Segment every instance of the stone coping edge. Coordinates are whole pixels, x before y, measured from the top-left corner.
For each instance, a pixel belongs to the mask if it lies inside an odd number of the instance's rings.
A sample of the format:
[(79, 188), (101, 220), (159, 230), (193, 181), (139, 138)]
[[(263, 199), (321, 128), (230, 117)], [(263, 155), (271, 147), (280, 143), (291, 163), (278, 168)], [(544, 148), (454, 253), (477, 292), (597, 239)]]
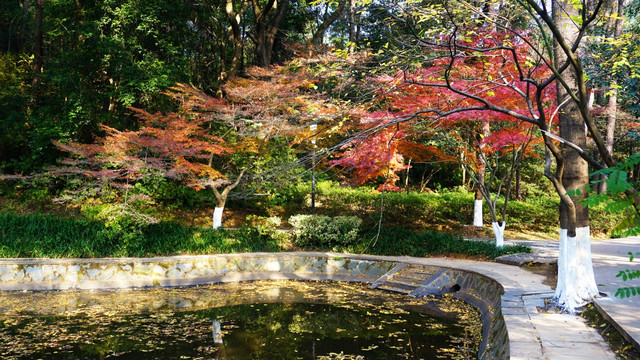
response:
[(636, 339), (622, 326), (617, 322), (615, 320), (611, 315), (607, 313), (605, 309), (604, 310), (597, 299), (592, 302), (596, 310), (602, 315), (604, 319), (612, 325), (622, 336), (626, 340), (631, 344), (632, 344), (635, 349), (640, 349), (640, 344), (637, 339)]

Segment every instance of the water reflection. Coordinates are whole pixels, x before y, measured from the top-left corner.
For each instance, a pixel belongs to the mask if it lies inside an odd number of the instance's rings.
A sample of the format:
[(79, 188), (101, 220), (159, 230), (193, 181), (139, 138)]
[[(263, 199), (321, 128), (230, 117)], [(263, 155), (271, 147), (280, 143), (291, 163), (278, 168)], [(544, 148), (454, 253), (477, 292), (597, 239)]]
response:
[(370, 290), (360, 284), (285, 282), (254, 282), (181, 289), (166, 289), (108, 292), (0, 293), (0, 339), (10, 339), (0, 342), (0, 358), (15, 359), (50, 358), (65, 359), (109, 357), (123, 359), (151, 358), (160, 359), (186, 358), (215, 359), (336, 359), (331, 353), (349, 355), (346, 359), (355, 359), (364, 356), (368, 359), (416, 359), (423, 358), (466, 359), (474, 357), (481, 330), (479, 315), (474, 311), (451, 299), (440, 302), (412, 299), (396, 294)]
[(217, 344), (222, 344), (223, 342), (222, 338), (223, 336), (221, 329), (221, 324), (219, 321), (215, 320), (212, 322), (213, 328), (213, 335), (214, 343)]

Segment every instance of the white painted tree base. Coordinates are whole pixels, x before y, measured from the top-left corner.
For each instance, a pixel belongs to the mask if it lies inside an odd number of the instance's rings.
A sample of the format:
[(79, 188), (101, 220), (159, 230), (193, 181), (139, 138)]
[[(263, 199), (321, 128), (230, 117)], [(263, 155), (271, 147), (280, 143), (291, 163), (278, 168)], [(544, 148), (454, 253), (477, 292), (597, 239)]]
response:
[(590, 238), (590, 231), (589, 227), (576, 228), (576, 237), (569, 237), (567, 229), (560, 229), (560, 236), (558, 266), (558, 279), (554, 298), (559, 305), (569, 312), (573, 312), (578, 308), (584, 305), (599, 294), (593, 271), (592, 262)]
[(503, 247), (504, 245), (504, 232), (506, 225), (507, 224), (503, 221), (501, 226), (498, 222), (492, 222), (492, 228), (495, 235), (496, 241), (496, 247)]
[(213, 229), (216, 229), (221, 227), (222, 225), (222, 216), (224, 208), (225, 207), (217, 207), (214, 209), (213, 218)]
[(480, 227), (484, 226), (483, 225), (483, 200), (481, 199), (479, 200), (475, 200), (474, 203), (474, 211), (473, 226)]

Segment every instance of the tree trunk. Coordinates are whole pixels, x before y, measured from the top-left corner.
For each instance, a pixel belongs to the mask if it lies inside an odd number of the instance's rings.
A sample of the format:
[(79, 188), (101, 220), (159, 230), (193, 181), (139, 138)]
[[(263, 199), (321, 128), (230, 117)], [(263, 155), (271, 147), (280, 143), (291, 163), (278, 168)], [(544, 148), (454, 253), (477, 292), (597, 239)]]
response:
[(230, 25), (230, 29), (228, 37), (233, 49), (233, 55), (229, 70), (222, 69), (221, 80), (226, 80), (227, 78), (236, 76), (241, 68), (243, 61), (243, 45), (242, 32), (240, 24), (243, 15), (246, 10), (246, 8), (239, 12), (234, 11), (233, 0), (226, 0), (225, 9)]
[[(268, 67), (271, 63), (273, 47), (280, 24), (285, 14), (290, 0), (281, 0), (277, 2), (270, 0), (262, 10), (256, 0), (254, 3), (254, 10), (256, 13), (256, 28), (254, 40), (256, 48), (256, 56), (255, 61), (257, 66)], [(275, 12), (272, 16), (268, 16), (273, 13), (273, 6), (276, 5)]]
[(43, 16), (44, 0), (36, 0), (35, 5), (34, 39), (34, 61), (32, 85), (31, 101), (33, 107), (39, 95), (39, 93), (43, 62), (43, 43), (42, 26)]
[(220, 193), (214, 187), (214, 192), (216, 199), (216, 204), (213, 215), (213, 226), (212, 224), (213, 229), (219, 229), (222, 225), (222, 217), (227, 198), (227, 196), (224, 192)]
[(521, 201), (522, 200), (521, 181), (521, 166), (518, 166), (516, 170), (516, 195), (516, 199), (517, 201)]
[(484, 146), (480, 143), (482, 140), (490, 135), (490, 123), (487, 121), (483, 121), (481, 125), (482, 127), (482, 138), (477, 141), (479, 141), (478, 154), (478, 161), (479, 163), (477, 175), (476, 192), (474, 204), (474, 213), (473, 226), (479, 227), (483, 227), (483, 198), (481, 190), (481, 187), (484, 186), (485, 180), (486, 165), (484, 156), (483, 151)]
[(316, 31), (313, 35), (311, 40), (311, 44), (318, 45), (323, 43), (324, 34), (327, 29), (338, 19), (343, 15), (345, 8), (345, 0), (338, 2), (338, 6), (333, 13), (322, 22), (318, 27)]
[[(605, 144), (607, 151), (611, 154), (613, 154), (613, 150), (615, 130), (615, 125), (617, 117), (617, 97), (618, 93), (616, 80), (612, 79), (609, 86), (609, 90), (610, 96), (605, 111), (607, 115), (607, 121), (605, 133)], [(618, 0), (613, 9), (612, 8), (612, 13), (618, 14), (613, 25), (613, 39), (619, 38), (622, 34), (624, 22), (623, 11), (624, 13), (624, 0)], [(607, 177), (603, 175), (599, 184), (599, 193), (603, 193), (607, 191), (606, 182)]]
[(505, 221), (504, 221), (500, 224), (499, 222), (495, 221), (496, 222), (492, 222), (492, 229), (494, 233), (496, 240), (496, 247), (503, 247), (504, 245), (504, 233), (506, 225)]
[[(558, 279), (555, 298), (560, 305), (571, 311), (597, 295), (598, 291), (593, 272), (590, 245), (589, 216), (588, 208), (579, 202), (587, 196), (586, 186), (589, 182), (589, 171), (587, 163), (575, 149), (565, 145), (561, 146), (564, 170), (559, 174), (561, 185), (572, 196), (561, 196), (560, 211), (560, 238), (558, 268)], [(570, 89), (565, 89), (561, 83), (557, 83), (557, 99), (559, 106), (559, 136), (585, 150), (586, 147), (585, 122), (578, 108), (578, 104), (572, 100), (566, 101), (570, 91), (578, 95), (578, 78), (576, 67), (570, 66), (560, 75)], [(555, 25), (565, 41), (570, 47), (578, 39), (578, 28), (572, 19), (580, 16), (577, 9), (572, 5), (570, 0), (554, 0), (553, 5), (553, 18)], [(556, 41), (554, 45), (554, 61), (558, 69), (569, 57)]]
[(349, 38), (348, 37), (349, 44), (348, 48), (351, 53), (355, 50), (356, 36), (356, 0), (349, 0), (349, 13), (348, 11), (349, 19), (349, 34), (348, 32)]

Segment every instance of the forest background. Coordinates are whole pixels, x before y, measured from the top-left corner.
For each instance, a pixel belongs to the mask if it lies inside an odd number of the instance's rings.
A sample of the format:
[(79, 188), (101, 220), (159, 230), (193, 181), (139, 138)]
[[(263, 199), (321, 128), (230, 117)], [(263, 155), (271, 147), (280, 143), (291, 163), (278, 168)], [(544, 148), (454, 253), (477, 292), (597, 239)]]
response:
[[(440, 231), (459, 236), (492, 237), (490, 228), (472, 226), (474, 201), (480, 199), (478, 181), (493, 187), (498, 206), (511, 199), (501, 218), (509, 217), (507, 236), (557, 238), (559, 200), (551, 183), (544, 177), (545, 153), (539, 131), (496, 116), (442, 122), (437, 126), (425, 121), (394, 123), (387, 114), (412, 110), (419, 101), (455, 101), (438, 97), (439, 93), (418, 93), (409, 89), (400, 97), (390, 91), (399, 74), (438, 65), (435, 56), (420, 55), (408, 39), (418, 33), (436, 38), (458, 22), (470, 27), (468, 43), (475, 44), (502, 36), (484, 28), (488, 13), (470, 13), (469, 7), (438, 2), (320, 1), (109, 1), (26, 0), (2, 2), (0, 13), (0, 173), (21, 175), (0, 183), (0, 201), (6, 230), (11, 221), (27, 221), (40, 228), (41, 221), (25, 214), (54, 214), (56, 219), (69, 217), (104, 224), (105, 241), (116, 241), (131, 250), (139, 234), (151, 226), (175, 222), (188, 226), (210, 226), (215, 208), (226, 208), (222, 222), (225, 227), (292, 228), (286, 220), (301, 214), (357, 217), (370, 238), (385, 228)], [(630, 184), (640, 179), (637, 165), (640, 62), (638, 34), (640, 3), (609, 1), (580, 52), (593, 101), (591, 106), (603, 134), (610, 132), (614, 158), (622, 162), (631, 159), (626, 170)], [(591, 229), (602, 236), (620, 236), (631, 214), (598, 200), (591, 211)], [(492, 9), (512, 27), (540, 41), (524, 8), (490, 1), (471, 4), (477, 8)], [(467, 64), (470, 71), (481, 71), (487, 64)], [(485, 203), (485, 222), (492, 222)], [(584, 149), (597, 158), (595, 148)], [(505, 192), (507, 181), (514, 189)]]

